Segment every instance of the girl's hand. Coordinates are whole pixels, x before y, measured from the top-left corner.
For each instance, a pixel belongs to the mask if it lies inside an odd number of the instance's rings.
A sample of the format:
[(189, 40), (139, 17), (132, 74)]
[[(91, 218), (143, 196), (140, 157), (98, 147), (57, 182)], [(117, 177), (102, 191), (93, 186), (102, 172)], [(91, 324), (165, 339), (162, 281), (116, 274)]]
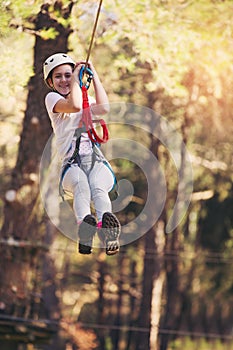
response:
[(83, 62), (77, 62), (74, 68), (73, 74), (74, 72), (76, 76), (76, 73), (78, 75), (80, 70), (83, 65)]
[(73, 78), (79, 85), (80, 83), (80, 73), (81, 67), (82, 69), (85, 65), (85, 61), (79, 61), (81, 62), (77, 62), (74, 68), (73, 74)]
[(89, 61), (87, 67), (88, 65), (88, 69), (89, 67), (94, 74), (95, 70), (95, 69), (91, 61)]
[[(77, 66), (78, 68), (79, 66), (79, 71), (81, 68), (81, 67), (86, 65), (86, 61), (80, 61), (76, 63), (75, 70)], [(88, 68), (94, 73), (94, 72), (96, 73), (95, 69), (91, 61), (89, 61), (87, 65)]]

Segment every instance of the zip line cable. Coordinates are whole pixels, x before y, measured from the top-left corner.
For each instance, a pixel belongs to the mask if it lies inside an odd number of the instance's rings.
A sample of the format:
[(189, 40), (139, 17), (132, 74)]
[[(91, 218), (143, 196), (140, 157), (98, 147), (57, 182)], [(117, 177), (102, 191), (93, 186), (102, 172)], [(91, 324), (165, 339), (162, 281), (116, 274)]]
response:
[[(201, 337), (205, 338), (207, 337), (211, 339), (216, 339), (233, 340), (233, 336), (231, 335), (216, 333), (201, 332), (191, 331), (185, 331), (173, 329), (160, 328), (158, 325), (153, 326), (158, 329), (158, 332), (160, 335), (165, 334), (169, 335), (186, 336), (198, 338), (202, 338)], [(100, 324), (96, 323), (90, 323), (78, 322), (78, 324), (84, 328), (86, 328), (114, 330), (128, 331), (143, 332), (149, 333), (150, 329), (146, 327), (139, 327), (123, 325)]]
[[(146, 259), (148, 257), (162, 258), (166, 260), (193, 260), (199, 257), (203, 258), (204, 263), (205, 262), (220, 263), (233, 264), (233, 256), (225, 256), (225, 252), (200, 252), (197, 254), (194, 252), (187, 250), (180, 251), (170, 250), (166, 250), (162, 252), (156, 252), (151, 249), (147, 249), (144, 253), (142, 249), (139, 249), (140, 253), (145, 254)], [(43, 248), (49, 250), (50, 247), (42, 242), (38, 242), (27, 240), (16, 240), (12, 237), (7, 239), (0, 239), (0, 246), (12, 246), (20, 248), (31, 247), (38, 248)], [(73, 247), (64, 248), (59, 246), (57, 247), (53, 247), (51, 250), (52, 251), (72, 253), (76, 251)], [(126, 249), (122, 248), (122, 255), (128, 254)]]

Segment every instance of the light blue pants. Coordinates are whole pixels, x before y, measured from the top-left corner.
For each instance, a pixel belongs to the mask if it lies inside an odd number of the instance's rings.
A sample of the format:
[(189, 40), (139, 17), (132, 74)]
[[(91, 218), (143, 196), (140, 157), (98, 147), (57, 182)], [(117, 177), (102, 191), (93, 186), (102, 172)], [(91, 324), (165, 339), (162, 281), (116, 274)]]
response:
[(88, 155), (81, 158), (81, 167), (74, 163), (67, 171), (64, 176), (62, 184), (64, 190), (73, 193), (73, 207), (77, 222), (82, 221), (86, 215), (91, 214), (91, 202), (93, 202), (98, 222), (102, 220), (102, 217), (105, 212), (111, 212), (112, 208), (111, 202), (108, 193), (113, 187), (115, 183), (115, 176), (109, 167), (102, 161), (96, 160), (92, 168), (92, 155)]

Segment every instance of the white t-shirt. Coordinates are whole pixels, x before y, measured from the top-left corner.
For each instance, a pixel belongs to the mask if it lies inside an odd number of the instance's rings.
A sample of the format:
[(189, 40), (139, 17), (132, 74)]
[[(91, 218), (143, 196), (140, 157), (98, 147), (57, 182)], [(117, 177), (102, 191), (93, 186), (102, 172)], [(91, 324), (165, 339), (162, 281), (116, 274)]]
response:
[[(79, 126), (80, 121), (82, 116), (82, 111), (77, 113), (54, 113), (53, 110), (54, 107), (59, 100), (65, 98), (59, 94), (55, 92), (49, 92), (45, 98), (45, 103), (48, 114), (50, 118), (52, 127), (55, 135), (56, 140), (56, 144), (59, 155), (62, 159), (67, 159), (71, 157), (74, 151), (76, 144), (76, 139), (74, 136), (75, 131)], [(81, 137), (79, 149), (79, 155), (92, 153), (92, 144), (89, 138), (87, 132), (81, 134)], [(89, 104), (95, 103), (95, 99), (93, 97), (89, 97)]]

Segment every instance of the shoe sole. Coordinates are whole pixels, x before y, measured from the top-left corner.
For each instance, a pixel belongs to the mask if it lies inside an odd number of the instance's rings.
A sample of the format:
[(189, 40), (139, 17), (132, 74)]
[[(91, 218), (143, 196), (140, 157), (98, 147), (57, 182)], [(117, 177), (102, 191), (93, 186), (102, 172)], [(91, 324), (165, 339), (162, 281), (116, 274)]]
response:
[(120, 248), (119, 238), (121, 230), (121, 226), (119, 221), (115, 215), (111, 213), (107, 212), (103, 214), (102, 222), (102, 226), (105, 237), (106, 250), (106, 254), (109, 255), (113, 255), (119, 252)]
[(96, 232), (96, 227), (97, 223), (95, 217), (91, 215), (87, 215), (83, 220), (84, 221), (80, 224), (79, 231), (79, 253), (82, 254), (91, 254), (92, 252), (92, 244), (93, 238)]

